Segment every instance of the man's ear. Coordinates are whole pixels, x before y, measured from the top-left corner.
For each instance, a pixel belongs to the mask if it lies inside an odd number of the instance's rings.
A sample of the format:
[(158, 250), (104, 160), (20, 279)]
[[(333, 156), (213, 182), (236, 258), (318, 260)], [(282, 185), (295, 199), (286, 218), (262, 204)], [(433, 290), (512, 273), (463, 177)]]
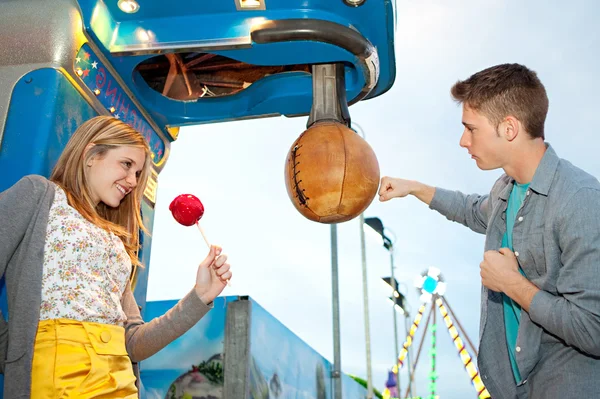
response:
[[(93, 143), (89, 143), (85, 148), (82, 155), (84, 159), (85, 159), (88, 152), (91, 148), (95, 146), (95, 144)], [(89, 159), (88, 160), (86, 166), (91, 167), (93, 163), (93, 157)]]
[(504, 120), (501, 124), (501, 129), (500, 134), (504, 136), (507, 140), (511, 142), (517, 138), (520, 133), (521, 128), (521, 124), (519, 120), (513, 116), (509, 115)]

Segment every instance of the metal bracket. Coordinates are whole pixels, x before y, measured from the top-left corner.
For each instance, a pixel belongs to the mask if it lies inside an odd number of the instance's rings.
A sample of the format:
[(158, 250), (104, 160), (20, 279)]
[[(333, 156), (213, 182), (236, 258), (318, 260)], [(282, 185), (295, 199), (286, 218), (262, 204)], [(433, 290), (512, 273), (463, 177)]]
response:
[(333, 64), (321, 64), (312, 66), (313, 84), (313, 102), (307, 126), (307, 128), (320, 121), (335, 121), (350, 127), (351, 121), (346, 96), (344, 66), (341, 62)]

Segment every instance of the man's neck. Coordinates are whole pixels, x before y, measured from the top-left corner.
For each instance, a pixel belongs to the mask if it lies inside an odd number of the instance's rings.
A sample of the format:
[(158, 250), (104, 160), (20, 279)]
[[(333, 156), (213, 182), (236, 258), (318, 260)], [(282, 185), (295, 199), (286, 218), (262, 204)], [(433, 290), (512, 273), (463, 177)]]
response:
[(522, 184), (530, 183), (531, 182), (540, 163), (546, 151), (546, 145), (542, 139), (536, 139), (532, 140), (529, 140), (518, 147), (512, 155), (510, 162), (503, 168), (507, 175), (515, 179), (517, 183)]

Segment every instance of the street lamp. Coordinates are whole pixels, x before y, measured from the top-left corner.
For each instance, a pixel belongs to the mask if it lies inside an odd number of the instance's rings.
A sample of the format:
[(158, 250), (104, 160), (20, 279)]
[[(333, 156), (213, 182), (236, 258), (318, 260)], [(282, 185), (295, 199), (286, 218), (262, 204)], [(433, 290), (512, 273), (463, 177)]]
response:
[[(382, 245), (390, 252), (390, 259), (391, 275), (390, 280), (393, 292), (397, 292), (398, 288), (397, 282), (394, 276), (394, 249), (392, 240), (385, 235), (382, 221), (376, 217), (364, 218), (365, 225), (369, 227), (366, 231), (374, 232), (382, 241)], [(397, 362), (399, 354), (396, 311), (394, 309), (393, 313), (395, 353), (395, 358)]]
[(384, 227), (382, 222), (379, 218), (375, 217), (364, 218), (365, 225), (369, 227), (366, 231), (381, 241), (383, 246), (389, 251), (393, 251), (393, 244), (390, 238), (387, 237), (384, 233)]
[(404, 315), (406, 311), (406, 299), (404, 295), (394, 288), (399, 286), (398, 281), (394, 279), (396, 281), (392, 281), (392, 277), (383, 277), (382, 279), (386, 285), (392, 288), (392, 292), (389, 298), (393, 305), (395, 310), (399, 312), (400, 314)]
[[(363, 212), (359, 217), (361, 253), (362, 274), (363, 294), (363, 304), (366, 351), (367, 375), (367, 399), (372, 399), (374, 394), (372, 379), (371, 343), (370, 336), (370, 320), (369, 315), (368, 292), (367, 271), (366, 256), (365, 233), (363, 228), (365, 221)], [(351, 127), (366, 140), (366, 136), (362, 127), (354, 122), (352, 122)]]
[[(395, 354), (394, 364), (398, 363), (399, 353), (398, 338), (397, 317), (396, 312), (397, 308), (400, 308), (407, 318), (405, 298), (400, 299), (400, 294), (398, 290), (398, 283), (394, 276), (394, 243), (384, 232), (385, 229), (381, 220), (376, 217), (365, 218), (365, 226), (369, 227), (365, 230), (375, 237), (379, 239), (385, 249), (389, 251), (390, 257), (390, 267), (391, 277), (389, 277), (389, 282), (386, 281), (392, 288), (394, 296), (393, 318)], [(411, 372), (410, 357), (408, 359), (408, 376), (410, 381)]]
[[(333, 380), (333, 395), (334, 399), (342, 399), (341, 360), (340, 327), (339, 275), (338, 260), (338, 243), (337, 224), (333, 222), (330, 226), (331, 260), (332, 286), (332, 314), (333, 336), (333, 369), (330, 374)], [(361, 228), (360, 231), (362, 259), (363, 283), (363, 297), (365, 321), (366, 350), (367, 354), (367, 398), (372, 399), (373, 393), (371, 370), (370, 335), (369, 326), (368, 301), (365, 243), (363, 226), (364, 222), (364, 216), (362, 212), (359, 219)], [(362, 128), (354, 122), (350, 125), (354, 130), (364, 138), (366, 137)]]

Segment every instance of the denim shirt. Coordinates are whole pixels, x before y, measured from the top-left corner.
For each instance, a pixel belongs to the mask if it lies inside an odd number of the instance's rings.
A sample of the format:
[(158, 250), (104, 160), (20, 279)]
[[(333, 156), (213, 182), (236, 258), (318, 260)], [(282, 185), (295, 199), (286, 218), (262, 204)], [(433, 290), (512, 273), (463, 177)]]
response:
[[(540, 289), (531, 302), (529, 313), (522, 311), (516, 347), (518, 368), (531, 398), (555, 398), (592, 397), (600, 392), (600, 184), (596, 178), (558, 157), (549, 144), (537, 169), (513, 228), (513, 248), (519, 264), (529, 281)], [(508, 198), (515, 180), (505, 174), (496, 181), (489, 195), (466, 194), (437, 188), (430, 207), (448, 218), (486, 236), (485, 250), (499, 250), (506, 227), (505, 216)], [(501, 294), (482, 287), (478, 366), (483, 381), (493, 398), (515, 398), (517, 394), (506, 345)]]

